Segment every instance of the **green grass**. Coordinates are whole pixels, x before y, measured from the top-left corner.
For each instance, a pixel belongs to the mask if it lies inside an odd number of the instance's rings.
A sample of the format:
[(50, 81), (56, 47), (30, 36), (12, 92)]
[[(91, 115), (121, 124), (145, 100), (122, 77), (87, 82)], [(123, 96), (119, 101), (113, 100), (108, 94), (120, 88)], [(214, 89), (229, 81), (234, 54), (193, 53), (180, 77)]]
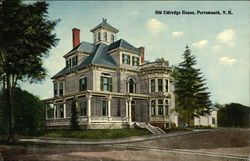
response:
[(119, 138), (137, 136), (152, 134), (147, 130), (145, 129), (90, 129), (88, 130), (84, 130), (74, 131), (70, 130), (60, 131), (50, 131), (43, 135), (42, 137), (53, 138), (69, 138), (88, 139), (108, 139)]

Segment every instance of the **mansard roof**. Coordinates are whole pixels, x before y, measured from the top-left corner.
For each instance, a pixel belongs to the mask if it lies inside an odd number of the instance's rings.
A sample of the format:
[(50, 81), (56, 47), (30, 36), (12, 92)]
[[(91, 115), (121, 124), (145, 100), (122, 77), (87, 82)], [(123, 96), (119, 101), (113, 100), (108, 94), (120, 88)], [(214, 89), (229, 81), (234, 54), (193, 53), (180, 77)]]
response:
[(101, 43), (96, 45), (95, 45), (90, 53), (91, 53), (84, 61), (77, 66), (72, 68), (68, 69), (66, 67), (60, 71), (55, 75), (51, 78), (53, 79), (58, 77), (62, 75), (73, 71), (84, 67), (91, 64), (104, 65), (116, 67), (117, 65), (117, 64), (111, 56), (107, 53), (108, 47), (109, 46), (103, 43)]
[(107, 23), (107, 19), (103, 19), (103, 20), (100, 24), (96, 26), (92, 29), (89, 31), (93, 32), (97, 29), (102, 27), (105, 28), (109, 29), (115, 32), (115, 33), (119, 32), (119, 30)]
[(109, 45), (108, 51), (112, 50), (113, 49), (121, 47), (122, 48), (137, 52), (141, 52), (139, 49), (130, 44), (126, 41), (122, 39), (119, 40)]
[(74, 48), (62, 57), (67, 57), (74, 53), (74, 52), (79, 51), (83, 52), (88, 53), (90, 54), (94, 47), (94, 44), (90, 43), (91, 42), (82, 41), (79, 45)]
[(91, 55), (84, 60), (81, 64), (83, 66), (85, 66), (91, 64), (98, 64), (102, 65), (115, 66), (113, 67), (117, 66), (117, 64), (111, 56), (107, 53), (108, 47), (109, 46), (103, 43), (99, 43), (101, 44), (96, 45)]

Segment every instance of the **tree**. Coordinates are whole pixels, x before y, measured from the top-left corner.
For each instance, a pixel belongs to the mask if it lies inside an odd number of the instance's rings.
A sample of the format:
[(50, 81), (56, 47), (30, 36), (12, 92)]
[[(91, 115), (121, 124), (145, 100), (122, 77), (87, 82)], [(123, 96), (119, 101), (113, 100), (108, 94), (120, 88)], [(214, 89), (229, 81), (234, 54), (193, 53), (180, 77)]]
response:
[(223, 127), (242, 127), (240, 128), (250, 127), (250, 107), (245, 106), (237, 103), (232, 103), (228, 104), (222, 105), (217, 104), (214, 106), (218, 108), (218, 126)]
[(78, 114), (79, 114), (76, 107), (76, 101), (74, 100), (72, 101), (71, 112), (71, 129), (74, 130), (79, 130), (80, 128), (78, 124), (79, 124), (78, 118)]
[(200, 69), (193, 68), (196, 63), (195, 56), (191, 54), (191, 50), (186, 45), (186, 50), (185, 50), (183, 55), (184, 59), (185, 60), (178, 65), (173, 73), (173, 76), (176, 80), (175, 88), (176, 100), (176, 108), (179, 113), (180, 118), (183, 122), (187, 122), (190, 126), (191, 120), (193, 120), (194, 115), (195, 116), (203, 115), (206, 113), (210, 113), (211, 102), (209, 98), (210, 94), (211, 93), (207, 92), (207, 87), (205, 87), (205, 80), (201, 75)]
[(23, 4), (18, 0), (12, 1), (3, 1), (0, 7), (0, 54), (0, 65), (1, 77), (6, 83), (6, 88), (4, 88), (6, 96), (6, 105), (8, 108), (9, 112), (9, 142), (13, 141), (15, 137), (15, 125), (13, 104), (14, 102), (13, 97), (18, 80), (19, 81), (28, 81), (32, 83), (38, 82), (44, 79), (46, 75), (46, 69), (42, 66), (43, 62), (43, 59), (49, 56), (49, 51), (52, 47), (56, 45), (58, 41), (55, 34), (52, 32), (58, 21), (53, 21), (47, 20), (48, 16), (47, 15), (48, 4), (44, 2), (38, 2), (31, 4), (27, 5)]
[(165, 64), (169, 65), (169, 61), (164, 59), (163, 57), (159, 58), (158, 58), (154, 61), (156, 62), (167, 63)]
[[(45, 121), (44, 123), (45, 117), (45, 108), (42, 101), (37, 97), (26, 91), (16, 87), (13, 97), (15, 101), (13, 104), (15, 121), (16, 121), (16, 129), (17, 133), (27, 135), (31, 135), (40, 133), (44, 131), (45, 127)], [(7, 116), (3, 115), (1, 124), (0, 125), (0, 130), (1, 132), (6, 134), (7, 133), (7, 129), (8, 127), (6, 126), (7, 122)], [(3, 104), (1, 102), (0, 107), (6, 114), (8, 111), (7, 107)], [(1, 98), (4, 94), (2, 92), (0, 96)]]

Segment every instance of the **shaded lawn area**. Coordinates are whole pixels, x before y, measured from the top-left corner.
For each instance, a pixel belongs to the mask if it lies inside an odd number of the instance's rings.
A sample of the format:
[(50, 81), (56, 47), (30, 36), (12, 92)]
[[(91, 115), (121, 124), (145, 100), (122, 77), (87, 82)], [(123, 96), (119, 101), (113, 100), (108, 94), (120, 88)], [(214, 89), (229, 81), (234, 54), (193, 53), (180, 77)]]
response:
[(42, 137), (51, 138), (68, 138), (87, 139), (109, 139), (120, 138), (136, 136), (148, 135), (152, 133), (145, 129), (89, 129), (87, 130), (82, 130), (74, 131), (70, 130), (60, 131), (49, 131), (45, 133)]

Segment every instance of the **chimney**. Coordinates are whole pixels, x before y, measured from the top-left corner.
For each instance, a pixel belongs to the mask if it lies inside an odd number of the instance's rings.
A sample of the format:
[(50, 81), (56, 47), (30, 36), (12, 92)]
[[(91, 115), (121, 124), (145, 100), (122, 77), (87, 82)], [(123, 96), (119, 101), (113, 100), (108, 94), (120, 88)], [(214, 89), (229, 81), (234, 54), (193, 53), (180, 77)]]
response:
[(140, 47), (138, 48), (142, 54), (141, 59), (141, 64), (144, 64), (144, 60), (145, 60), (144, 56), (145, 48), (144, 47)]
[(80, 44), (80, 30), (76, 28), (73, 28), (72, 31), (73, 44), (73, 48), (74, 48)]

